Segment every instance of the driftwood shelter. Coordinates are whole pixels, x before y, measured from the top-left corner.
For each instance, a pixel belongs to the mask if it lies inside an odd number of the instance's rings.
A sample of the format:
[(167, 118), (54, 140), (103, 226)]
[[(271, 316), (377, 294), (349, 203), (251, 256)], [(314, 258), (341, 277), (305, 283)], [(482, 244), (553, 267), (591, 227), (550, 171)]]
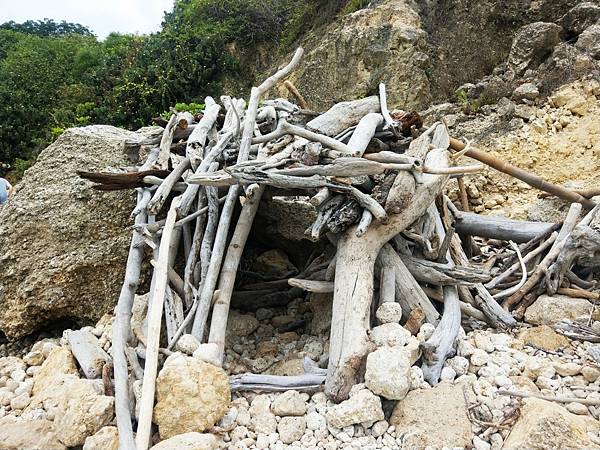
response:
[[(292, 278), (276, 281), (281, 285), (316, 293), (333, 293), (329, 358), (320, 364), (306, 360), (304, 376), (287, 377), (247, 374), (231, 377), (232, 390), (324, 389), (330, 399), (344, 401), (353, 385), (362, 381), (366, 356), (372, 350), (368, 333), (375, 319), (371, 310), (393, 309), (404, 327), (414, 334), (425, 321), (435, 325), (435, 332), (421, 347), (421, 365), (426, 381), (437, 384), (445, 359), (454, 353), (462, 314), (503, 329), (515, 327), (527, 307), (542, 293), (559, 293), (598, 300), (593, 283), (584, 278), (599, 264), (600, 239), (598, 207), (584, 195), (549, 183), (450, 136), (444, 122), (423, 129), (418, 113), (388, 110), (383, 84), (378, 96), (341, 103), (322, 114), (313, 113), (287, 77), (301, 61), (302, 49), (298, 49), (290, 63), (251, 91), (249, 102), (223, 95), (218, 103), (208, 96), (201, 119), (174, 111), (159, 140), (144, 143), (155, 147), (141, 167), (121, 173), (79, 173), (83, 177), (96, 182), (99, 189), (137, 189), (138, 199), (126, 274), (116, 310), (113, 345), (116, 411), (121, 449), (147, 449), (150, 438), (159, 353), (169, 353), (183, 333), (194, 335), (218, 363), (223, 360), (226, 326), (240, 260), (263, 194), (308, 198), (317, 211), (316, 222), (305, 232), (311, 239), (324, 241), (326, 250)], [(463, 177), (481, 170), (484, 164), (573, 203), (562, 224), (521, 222), (470, 213)], [(153, 273), (148, 305), (146, 342), (137, 342), (130, 327), (131, 311), (147, 246), (153, 252)], [(134, 443), (130, 392), (130, 378), (143, 376), (133, 348), (141, 348), (145, 359), (140, 414)], [(268, 90), (283, 81), (296, 101), (265, 99)], [(449, 179), (457, 178), (461, 194), (461, 205), (454, 205), (443, 193)], [(581, 324), (562, 323), (562, 332), (594, 339), (594, 332)], [(489, 258), (479, 254), (479, 238), (495, 239), (496, 252)], [(238, 216), (233, 214), (238, 202), (242, 205)], [(155, 217), (166, 210), (166, 218), (159, 220)]]

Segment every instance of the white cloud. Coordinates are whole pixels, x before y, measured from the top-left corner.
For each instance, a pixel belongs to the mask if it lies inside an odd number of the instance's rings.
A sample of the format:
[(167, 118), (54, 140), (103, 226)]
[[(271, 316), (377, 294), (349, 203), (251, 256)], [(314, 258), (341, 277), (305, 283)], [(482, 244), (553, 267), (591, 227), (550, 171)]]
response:
[(57, 21), (65, 21), (79, 23), (88, 27), (102, 40), (111, 32), (148, 34), (159, 30), (165, 11), (172, 9), (174, 0), (26, 0), (19, 2), (12, 0), (0, 0), (0, 24), (12, 20), (18, 23), (28, 20), (39, 20), (47, 18)]

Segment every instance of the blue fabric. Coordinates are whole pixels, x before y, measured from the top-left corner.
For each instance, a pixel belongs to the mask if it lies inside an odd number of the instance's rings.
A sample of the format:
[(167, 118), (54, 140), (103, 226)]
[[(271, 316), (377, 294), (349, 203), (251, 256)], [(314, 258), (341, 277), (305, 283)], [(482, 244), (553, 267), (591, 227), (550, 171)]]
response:
[(2, 204), (6, 202), (8, 198), (8, 184), (6, 180), (2, 178), (0, 178), (0, 204)]

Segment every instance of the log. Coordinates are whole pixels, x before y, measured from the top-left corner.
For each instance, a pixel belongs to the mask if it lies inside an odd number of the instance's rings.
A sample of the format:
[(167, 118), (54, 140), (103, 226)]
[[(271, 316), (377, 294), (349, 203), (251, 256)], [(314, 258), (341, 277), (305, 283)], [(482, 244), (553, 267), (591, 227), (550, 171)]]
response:
[(247, 373), (230, 377), (230, 384), (232, 392), (245, 391), (255, 391), (280, 392), (289, 390), (306, 391), (315, 391), (320, 389), (325, 379), (325, 375), (321, 374), (308, 374), (292, 376), (279, 376)]
[[(127, 342), (131, 337), (131, 311), (135, 294), (138, 286), (144, 253), (144, 247), (141, 233), (134, 228), (126, 264), (124, 279), (115, 310), (115, 317), (112, 329), (112, 352), (114, 371), (115, 399), (115, 412), (119, 438), (119, 448), (123, 450), (135, 450), (132, 422), (132, 411), (130, 407), (129, 384), (129, 375), (126, 356)], [(146, 208), (140, 208), (140, 212), (135, 216), (135, 225), (141, 225), (147, 221)], [(144, 169), (152, 165), (158, 156), (158, 151), (154, 150), (149, 153), (146, 163), (141, 167)], [(138, 192), (138, 206), (144, 197), (142, 193)]]
[(168, 213), (160, 245), (157, 266), (155, 270), (155, 278), (151, 298), (153, 304), (149, 305), (147, 343), (142, 393), (140, 404), (140, 413), (137, 430), (136, 445), (137, 450), (147, 450), (150, 441), (152, 418), (157, 370), (162, 313), (168, 278), (167, 270), (169, 266), (171, 239), (173, 234), (176, 217), (176, 209), (178, 202), (178, 197), (172, 203)]
[(413, 255), (400, 255), (403, 262), (416, 280), (430, 284), (447, 285), (470, 285), (477, 283), (490, 281), (491, 275), (486, 271), (473, 266), (467, 261), (462, 265), (454, 265), (452, 268), (444, 264), (414, 257)]
[(210, 130), (214, 125), (217, 119), (221, 107), (210, 97), (205, 97), (205, 108), (203, 117), (194, 129), (188, 139), (186, 147), (186, 155), (191, 164), (191, 167), (195, 170), (203, 159), (205, 146), (207, 137)]
[[(436, 385), (439, 380), (445, 360), (454, 352), (456, 342), (460, 328), (461, 319), (460, 302), (456, 286), (443, 286), (444, 309), (442, 317), (430, 338), (426, 342), (421, 345), (422, 355), (422, 363), (421, 368), (423, 373), (424, 379), (432, 385)], [(443, 242), (445, 235), (444, 226), (437, 210), (433, 203), (429, 208), (435, 218), (436, 232), (439, 240)], [(453, 263), (448, 251), (447, 259), (451, 266)]]
[[(571, 190), (551, 183), (534, 174), (507, 163), (486, 152), (470, 148), (464, 154), (485, 164), (501, 172), (505, 173), (522, 181), (533, 187), (549, 193), (567, 201), (580, 203), (585, 207), (590, 209), (597, 205), (592, 201)], [(458, 140), (450, 138), (450, 148), (459, 151), (465, 150), (466, 145)]]
[[(335, 285), (332, 318), (332, 327), (330, 341), (330, 357), (325, 392), (333, 401), (340, 401), (347, 398), (351, 386), (358, 383), (366, 354), (370, 346), (367, 332), (369, 327), (370, 309), (373, 293), (373, 284), (374, 264), (380, 250), (386, 242), (417, 220), (440, 193), (448, 176), (423, 174), (422, 180), (401, 212), (391, 216), (388, 223), (377, 222), (371, 225), (365, 234), (359, 238), (356, 237), (356, 227), (349, 228), (339, 240), (335, 277)], [(443, 167), (449, 165), (446, 150), (434, 149), (427, 154), (426, 163), (432, 167)], [(429, 136), (419, 137), (429, 146)], [(406, 309), (407, 315), (411, 309)]]
[(101, 378), (103, 366), (110, 362), (110, 357), (102, 348), (99, 343), (97, 337), (88, 331), (84, 330), (77, 330), (69, 333), (67, 339), (71, 351), (85, 375), (89, 379)]
[(380, 303), (391, 302), (395, 302), (396, 277), (394, 268), (387, 266), (382, 266), (380, 273), (380, 282), (379, 299)]
[(308, 105), (306, 101), (292, 82), (288, 80), (286, 80), (283, 84), (294, 97), (295, 98), (298, 105), (301, 109), (308, 109)]
[(177, 165), (177, 167), (168, 175), (155, 192), (148, 204), (148, 210), (150, 214), (157, 214), (161, 209), (164, 203), (167, 199), (174, 185), (181, 177), (186, 170), (190, 168), (190, 161), (187, 158)]
[(294, 278), (289, 278), (288, 282), (290, 286), (300, 288), (305, 291), (316, 293), (332, 293), (334, 290), (334, 283), (329, 281), (309, 280)]
[(512, 220), (497, 216), (485, 216), (473, 213), (468, 213), (460, 212), (456, 218), (455, 227), (458, 233), (508, 241), (509, 240), (519, 243), (523, 243), (535, 238), (537, 236), (546, 232), (551, 229), (554, 225), (553, 223)]
[(402, 307), (403, 317), (407, 321), (410, 312), (417, 309), (423, 312), (427, 322), (434, 324), (438, 323), (439, 319), (439, 314), (405, 264), (402, 259), (389, 244), (385, 244), (378, 255), (377, 264), (383, 268), (388, 267), (394, 270), (395, 293), (394, 297)]
[(162, 170), (167, 170), (170, 157), (170, 150), (174, 135), (175, 130), (177, 126), (177, 114), (172, 114), (164, 130), (160, 143), (160, 150), (156, 161), (154, 164), (155, 168)]
[(366, 149), (369, 143), (373, 137), (377, 128), (382, 126), (384, 122), (384, 119), (380, 113), (369, 113), (362, 118), (359, 122), (347, 145), (351, 150), (354, 157), (361, 157)]

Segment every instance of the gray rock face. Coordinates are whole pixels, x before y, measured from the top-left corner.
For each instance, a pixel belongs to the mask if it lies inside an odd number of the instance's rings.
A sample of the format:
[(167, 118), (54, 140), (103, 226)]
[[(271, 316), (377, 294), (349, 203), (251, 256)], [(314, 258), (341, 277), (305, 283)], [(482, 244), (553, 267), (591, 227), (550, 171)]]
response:
[(14, 196), (0, 210), (0, 329), (11, 338), (22, 337), (49, 322), (67, 318), (82, 323), (89, 323), (97, 320), (115, 305), (122, 280), (130, 236), (128, 216), (135, 202), (131, 191), (103, 193), (93, 190), (88, 182), (80, 179), (74, 170), (103, 170), (108, 166), (123, 166), (132, 164), (126, 153), (124, 141), (140, 141), (140, 134), (108, 126), (92, 126), (67, 130), (60, 138), (41, 153), (35, 165), (27, 171)]
[(600, 6), (590, 2), (583, 2), (570, 10), (561, 18), (560, 23), (567, 32), (578, 35), (582, 33), (587, 28), (592, 25), (597, 21), (600, 20)]
[(552, 50), (560, 41), (559, 35), (562, 28), (554, 23), (536, 22), (525, 26), (519, 30), (513, 41), (508, 61), (509, 66), (513, 71), (519, 75), (523, 74), (527, 69), (533, 69), (540, 65), (550, 54)]
[(582, 32), (575, 46), (579, 50), (595, 59), (600, 59), (600, 24), (596, 24), (589, 27)]

